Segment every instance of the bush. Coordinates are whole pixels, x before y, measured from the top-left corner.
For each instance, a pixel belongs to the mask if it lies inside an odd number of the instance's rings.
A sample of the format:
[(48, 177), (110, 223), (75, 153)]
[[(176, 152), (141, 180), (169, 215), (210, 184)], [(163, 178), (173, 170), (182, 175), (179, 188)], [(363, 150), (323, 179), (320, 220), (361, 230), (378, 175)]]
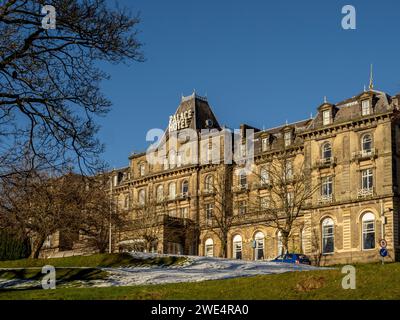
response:
[(3, 231), (0, 231), (0, 260), (12, 260), (21, 259), (29, 257), (31, 252), (30, 247), (30, 241), (26, 238), (22, 239)]

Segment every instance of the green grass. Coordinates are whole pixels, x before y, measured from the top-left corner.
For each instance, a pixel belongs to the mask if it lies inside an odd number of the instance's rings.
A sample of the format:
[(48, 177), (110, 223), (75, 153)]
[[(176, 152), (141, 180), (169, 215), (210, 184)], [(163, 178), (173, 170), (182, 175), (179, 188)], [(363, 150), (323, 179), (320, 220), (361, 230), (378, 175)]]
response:
[[(93, 268), (78, 269), (74, 268), (63, 268), (61, 269), (57, 269), (56, 276), (56, 280), (62, 282), (67, 282), (77, 280), (98, 280), (103, 279), (108, 276), (108, 272), (99, 269)], [(38, 269), (29, 269), (7, 270), (0, 270), (0, 279), (6, 279), (13, 280), (11, 279), (36, 280), (41, 280), (44, 276), (40, 268)]]
[(133, 257), (128, 254), (95, 254), (88, 256), (77, 256), (61, 258), (45, 259), (26, 259), (7, 261), (0, 261), (0, 268), (17, 268), (42, 267), (46, 265), (50, 265), (56, 267), (114, 267), (137, 266), (151, 266), (149, 265), (166, 266), (180, 264), (185, 262), (187, 258), (181, 257), (175, 257), (165, 256), (142, 259)]
[(26, 290), (0, 291), (0, 299), (211, 299), (215, 300), (224, 299), (400, 299), (400, 263), (383, 264), (372, 264), (356, 265), (356, 290), (344, 290), (341, 285), (342, 279), (345, 275), (341, 273), (341, 268), (330, 270), (323, 270), (269, 275), (223, 280), (207, 281), (196, 283), (183, 283), (177, 284), (99, 288), (61, 288), (53, 290)]

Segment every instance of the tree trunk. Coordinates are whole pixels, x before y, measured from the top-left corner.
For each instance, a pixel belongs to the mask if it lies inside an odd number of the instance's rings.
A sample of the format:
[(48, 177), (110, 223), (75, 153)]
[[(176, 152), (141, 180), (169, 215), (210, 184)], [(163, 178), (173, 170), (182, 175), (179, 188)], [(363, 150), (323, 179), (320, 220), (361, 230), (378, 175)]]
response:
[(223, 237), (222, 241), (221, 242), (221, 255), (223, 258), (227, 258), (227, 237)]
[(282, 242), (283, 254), (284, 254), (288, 253), (288, 246), (289, 240), (287, 236), (282, 234)]
[(45, 236), (39, 236), (38, 239), (33, 241), (32, 249), (30, 257), (34, 259), (38, 259), (40, 254), (40, 250), (41, 250), (46, 238)]

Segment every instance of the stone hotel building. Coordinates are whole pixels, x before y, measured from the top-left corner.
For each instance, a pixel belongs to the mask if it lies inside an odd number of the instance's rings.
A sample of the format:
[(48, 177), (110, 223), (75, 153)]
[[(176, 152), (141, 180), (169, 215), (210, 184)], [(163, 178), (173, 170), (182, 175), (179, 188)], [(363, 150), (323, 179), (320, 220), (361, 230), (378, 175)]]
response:
[[(205, 161), (189, 164), (183, 163), (181, 154), (174, 149), (165, 154), (164, 162), (158, 164), (148, 163), (145, 153), (129, 156), (129, 167), (113, 170), (112, 195), (117, 204), (116, 210), (127, 211), (133, 220), (143, 220), (134, 208), (152, 205), (158, 213), (157, 234), (149, 247), (139, 245), (145, 240), (137, 238), (138, 233), (128, 228), (114, 234), (113, 250), (141, 250), (165, 253), (216, 256), (222, 256), (225, 250), (227, 258), (252, 260), (257, 259), (271, 259), (282, 253), (282, 243), (281, 234), (269, 224), (266, 217), (258, 214), (251, 207), (252, 198), (267, 198), (270, 188), (262, 168), (275, 156), (284, 150), (289, 150), (295, 166), (301, 163), (307, 171), (312, 186), (318, 187), (304, 206), (290, 235), (289, 250), (303, 253), (325, 265), (336, 263), (370, 262), (379, 260), (380, 239), (386, 239), (389, 254), (386, 260), (400, 260), (399, 211), (399, 166), (400, 146), (399, 95), (392, 96), (371, 87), (355, 96), (335, 104), (326, 101), (318, 107), (316, 117), (270, 129), (262, 130), (243, 124), (237, 134), (244, 139), (248, 128), (254, 130), (254, 160), (250, 174), (236, 173), (243, 168), (240, 163), (222, 164)], [(193, 129), (201, 136), (201, 129), (212, 129), (217, 134), (223, 131), (206, 98), (194, 94), (183, 98), (177, 110), (170, 120), (161, 144), (168, 145), (171, 132), (178, 132), (187, 128)], [(229, 225), (212, 221), (214, 212), (220, 210), (222, 205), (229, 216)], [(199, 158), (211, 160), (206, 155), (214, 146), (206, 140), (205, 147), (199, 147)], [(224, 182), (223, 194), (217, 195), (214, 186), (222, 178)], [(226, 240), (224, 246), (218, 234), (218, 228), (225, 228)], [(225, 151), (231, 146), (223, 142), (217, 148)]]

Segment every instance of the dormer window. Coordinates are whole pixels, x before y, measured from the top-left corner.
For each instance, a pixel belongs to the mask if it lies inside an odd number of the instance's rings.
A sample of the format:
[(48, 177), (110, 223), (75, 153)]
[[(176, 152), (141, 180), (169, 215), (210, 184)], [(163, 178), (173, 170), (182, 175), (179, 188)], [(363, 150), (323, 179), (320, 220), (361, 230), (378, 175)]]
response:
[(290, 131), (286, 132), (284, 134), (284, 143), (285, 147), (290, 146), (292, 142), (292, 135)]
[(268, 138), (263, 138), (262, 141), (262, 150), (263, 152), (268, 150)]
[(371, 111), (370, 100), (363, 100), (362, 102), (362, 106), (361, 110), (362, 116), (366, 116), (371, 114)]
[(145, 174), (145, 163), (141, 163), (139, 166), (139, 173), (142, 178)]
[(329, 125), (331, 122), (331, 111), (329, 110), (324, 110), (322, 114), (323, 118), (323, 125)]

